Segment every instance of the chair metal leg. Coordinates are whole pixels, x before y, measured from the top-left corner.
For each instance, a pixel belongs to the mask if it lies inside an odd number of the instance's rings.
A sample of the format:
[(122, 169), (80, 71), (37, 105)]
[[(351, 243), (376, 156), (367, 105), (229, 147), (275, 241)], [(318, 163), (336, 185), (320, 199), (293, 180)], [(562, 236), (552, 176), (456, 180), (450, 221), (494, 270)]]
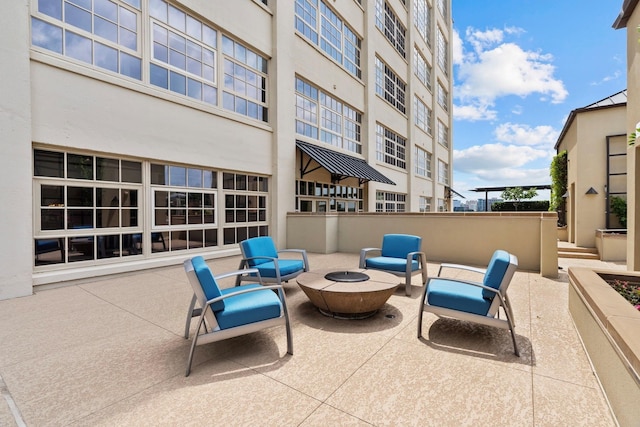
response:
[(185, 325), (184, 338), (187, 339), (189, 338), (189, 332), (190, 328), (191, 320), (194, 317), (200, 316), (202, 308), (195, 308), (195, 304), (197, 300), (196, 295), (194, 294), (191, 301), (187, 315)]

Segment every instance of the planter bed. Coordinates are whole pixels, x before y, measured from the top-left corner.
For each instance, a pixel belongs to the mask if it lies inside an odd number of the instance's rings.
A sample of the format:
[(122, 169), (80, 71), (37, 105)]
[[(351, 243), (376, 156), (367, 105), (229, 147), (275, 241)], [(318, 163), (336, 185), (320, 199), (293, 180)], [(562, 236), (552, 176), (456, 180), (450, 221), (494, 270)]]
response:
[(615, 291), (605, 280), (616, 279), (623, 281), (640, 282), (640, 273), (571, 267), (569, 271), (569, 309), (584, 346), (620, 426), (637, 426), (640, 416), (640, 311), (636, 310), (630, 303)]

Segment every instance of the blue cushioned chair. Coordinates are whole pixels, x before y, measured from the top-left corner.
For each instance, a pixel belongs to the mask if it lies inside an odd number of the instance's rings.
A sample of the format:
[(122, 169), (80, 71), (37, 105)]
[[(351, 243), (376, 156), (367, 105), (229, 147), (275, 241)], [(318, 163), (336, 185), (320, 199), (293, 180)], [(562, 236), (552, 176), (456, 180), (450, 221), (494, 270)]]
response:
[[(507, 294), (507, 289), (518, 266), (518, 261), (517, 257), (503, 250), (496, 250), (493, 255), (486, 269), (477, 268), (458, 264), (441, 264), (437, 277), (429, 279), (423, 293), (418, 321), (418, 338), (422, 337), (422, 320), (424, 311), (430, 312), (439, 316), (448, 317), (474, 322), (509, 330), (512, 337), (515, 355), (519, 356), (519, 351), (516, 343), (515, 328), (511, 306)], [(472, 271), (483, 275), (483, 282), (478, 282), (440, 277), (445, 268)], [(503, 307), (506, 320), (499, 318), (499, 307)]]
[[(240, 263), (239, 269), (248, 268), (257, 269), (264, 282), (280, 284), (294, 278), (303, 272), (309, 271), (309, 265), (306, 251), (302, 249), (286, 249), (278, 251), (272, 238), (268, 236), (264, 236), (247, 239), (239, 243), (243, 258)], [(301, 257), (301, 259), (286, 259), (279, 256), (284, 253), (294, 253)], [(241, 280), (251, 280), (251, 276), (244, 276), (237, 279), (237, 284)]]
[[(196, 346), (226, 339), (258, 331), (268, 327), (285, 324), (287, 336), (287, 354), (293, 354), (291, 331), (284, 292), (281, 285), (263, 286), (257, 270), (250, 270), (234, 271), (214, 277), (207, 264), (200, 255), (184, 262), (184, 267), (198, 303), (201, 308), (197, 311), (199, 318), (197, 332), (194, 334), (186, 370), (186, 377), (190, 374), (193, 355)], [(261, 282), (224, 289), (220, 289), (216, 281), (226, 277), (231, 277), (248, 273), (253, 273), (257, 275), (256, 279)], [(193, 311), (194, 302), (189, 312)]]
[[(422, 274), (422, 281), (423, 285), (427, 281), (426, 258), (425, 253), (421, 251), (421, 237), (402, 234), (384, 234), (381, 248), (365, 248), (361, 250), (359, 265), (360, 268), (382, 270), (397, 275), (405, 277), (405, 291), (407, 296), (411, 296), (411, 277), (419, 272)], [(379, 252), (380, 256), (366, 258), (371, 252)]]

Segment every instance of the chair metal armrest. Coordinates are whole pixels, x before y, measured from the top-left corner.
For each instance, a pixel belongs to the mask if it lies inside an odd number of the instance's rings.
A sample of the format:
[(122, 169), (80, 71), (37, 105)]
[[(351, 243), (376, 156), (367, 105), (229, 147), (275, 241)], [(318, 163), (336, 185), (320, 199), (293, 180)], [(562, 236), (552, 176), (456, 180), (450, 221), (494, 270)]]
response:
[(225, 273), (214, 276), (215, 280), (220, 280), (225, 278), (244, 275), (251, 274), (256, 274), (258, 279), (262, 285), (262, 279), (260, 275), (259, 270), (255, 268), (247, 268), (245, 269), (240, 269), (232, 271), (226, 272)]
[(302, 249), (283, 249), (279, 251), (278, 250), (278, 254), (283, 253), (297, 253), (301, 255), (303, 259), (304, 271), (307, 272), (309, 271), (309, 264), (307, 255), (306, 250)]
[(365, 263), (366, 259), (366, 256), (368, 252), (377, 251), (381, 252), (382, 250), (381, 248), (370, 247), (361, 249), (360, 255), (359, 268), (364, 268), (366, 267)]
[(442, 263), (438, 271), (438, 278), (444, 268), (456, 269), (465, 270), (473, 272), (480, 274), (485, 274), (487, 270), (483, 268), (479, 268), (466, 265), (456, 264), (446, 263)]

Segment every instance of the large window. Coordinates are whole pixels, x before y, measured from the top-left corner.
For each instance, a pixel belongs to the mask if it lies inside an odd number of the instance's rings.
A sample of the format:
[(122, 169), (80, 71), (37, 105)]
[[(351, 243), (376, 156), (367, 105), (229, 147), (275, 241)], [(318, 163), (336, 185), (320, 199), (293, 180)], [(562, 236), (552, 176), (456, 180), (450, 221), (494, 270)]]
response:
[(400, 79), (387, 64), (383, 62), (380, 58), (376, 57), (375, 61), (376, 69), (376, 93), (384, 98), (389, 103), (400, 112), (404, 113), (406, 112), (405, 99), (405, 94), (406, 86), (405, 82)]
[(267, 107), (267, 60), (250, 49), (224, 35), (222, 38), (224, 59), (224, 81), (223, 104), (224, 108), (252, 118), (268, 122)]
[(151, 164), (151, 185), (153, 205), (151, 244), (152, 253), (207, 247), (218, 245), (216, 216), (217, 178), (216, 171), (204, 169), (162, 164)]
[(296, 0), (295, 9), (295, 27), (305, 37), (315, 45), (319, 45), (321, 49), (352, 74), (359, 78), (361, 77), (360, 60), (361, 40), (323, 0)]
[(448, 128), (442, 121), (438, 120), (438, 143), (446, 147), (449, 147), (449, 130)]
[(414, 152), (415, 156), (415, 171), (416, 175), (428, 178), (432, 178), (432, 169), (431, 164), (432, 154), (419, 147), (417, 145)]
[(448, 13), (448, 5), (447, 7), (448, 0), (437, 0), (437, 5), (438, 9), (443, 17), (446, 18)]
[(355, 187), (309, 181), (296, 180), (296, 210), (303, 212), (357, 212), (363, 210), (363, 189), (359, 187)]
[(362, 114), (349, 106), (301, 79), (296, 77), (296, 132), (314, 139), (318, 139), (331, 145), (349, 150), (361, 154), (361, 134)]
[(438, 82), (438, 86), (437, 99), (439, 105), (446, 111), (448, 111), (448, 92), (445, 88), (441, 82)]
[(154, 85), (213, 105), (217, 105), (216, 70), (216, 57), (217, 31), (188, 14), (162, 0), (152, 0), (150, 9), (152, 30), (151, 34), (153, 46), (150, 67), (150, 82)]
[(431, 26), (431, 8), (426, 0), (414, 0), (414, 24), (418, 32), (426, 43), (430, 46), (431, 44), (430, 30)]
[(35, 265), (61, 264), (109, 258), (117, 258), (141, 254), (143, 241), (142, 236), (141, 206), (142, 200), (142, 162), (113, 158), (43, 150), (34, 150), (34, 193), (38, 202), (35, 218), (34, 231)]
[(440, 27), (438, 27), (437, 36), (437, 59), (438, 65), (447, 76), (449, 72), (448, 68), (449, 66), (448, 55), (448, 43)]
[(38, 0), (36, 12), (31, 21), (31, 40), (33, 45), (100, 68), (132, 78), (140, 80), (142, 73), (140, 40), (141, 36), (139, 32), (141, 17), (139, 0)]
[(223, 241), (225, 245), (237, 243), (248, 238), (268, 235), (267, 209), (268, 187), (268, 178), (249, 174), (223, 173), (224, 204), (224, 216)]
[(421, 196), (419, 196), (419, 211), (422, 212), (429, 212), (431, 211), (432, 199), (431, 197)]
[[(103, 70), (129, 77), (205, 104), (217, 106), (257, 120), (268, 122), (267, 58), (241, 43), (232, 39), (198, 17), (165, 0), (36, 0), (32, 7), (31, 40), (34, 50), (44, 49)], [(217, 79), (223, 77), (222, 85)]]
[(432, 134), (432, 113), (430, 109), (423, 103), (417, 95), (414, 95), (414, 120), (416, 125), (421, 129), (430, 135)]
[(399, 54), (404, 58), (406, 57), (405, 41), (406, 29), (386, 0), (377, 0), (375, 5), (376, 25), (383, 33), (387, 39), (394, 47)]
[(376, 150), (377, 160), (406, 170), (406, 139), (402, 137), (380, 124), (376, 124)]
[(438, 160), (438, 182), (445, 185), (449, 185), (449, 168), (448, 164), (443, 161), (439, 159)]
[(376, 191), (376, 212), (406, 212), (406, 194), (380, 191)]
[(431, 79), (432, 71), (431, 66), (429, 65), (424, 57), (416, 46), (414, 46), (414, 73), (423, 84), (431, 91), (432, 89)]

